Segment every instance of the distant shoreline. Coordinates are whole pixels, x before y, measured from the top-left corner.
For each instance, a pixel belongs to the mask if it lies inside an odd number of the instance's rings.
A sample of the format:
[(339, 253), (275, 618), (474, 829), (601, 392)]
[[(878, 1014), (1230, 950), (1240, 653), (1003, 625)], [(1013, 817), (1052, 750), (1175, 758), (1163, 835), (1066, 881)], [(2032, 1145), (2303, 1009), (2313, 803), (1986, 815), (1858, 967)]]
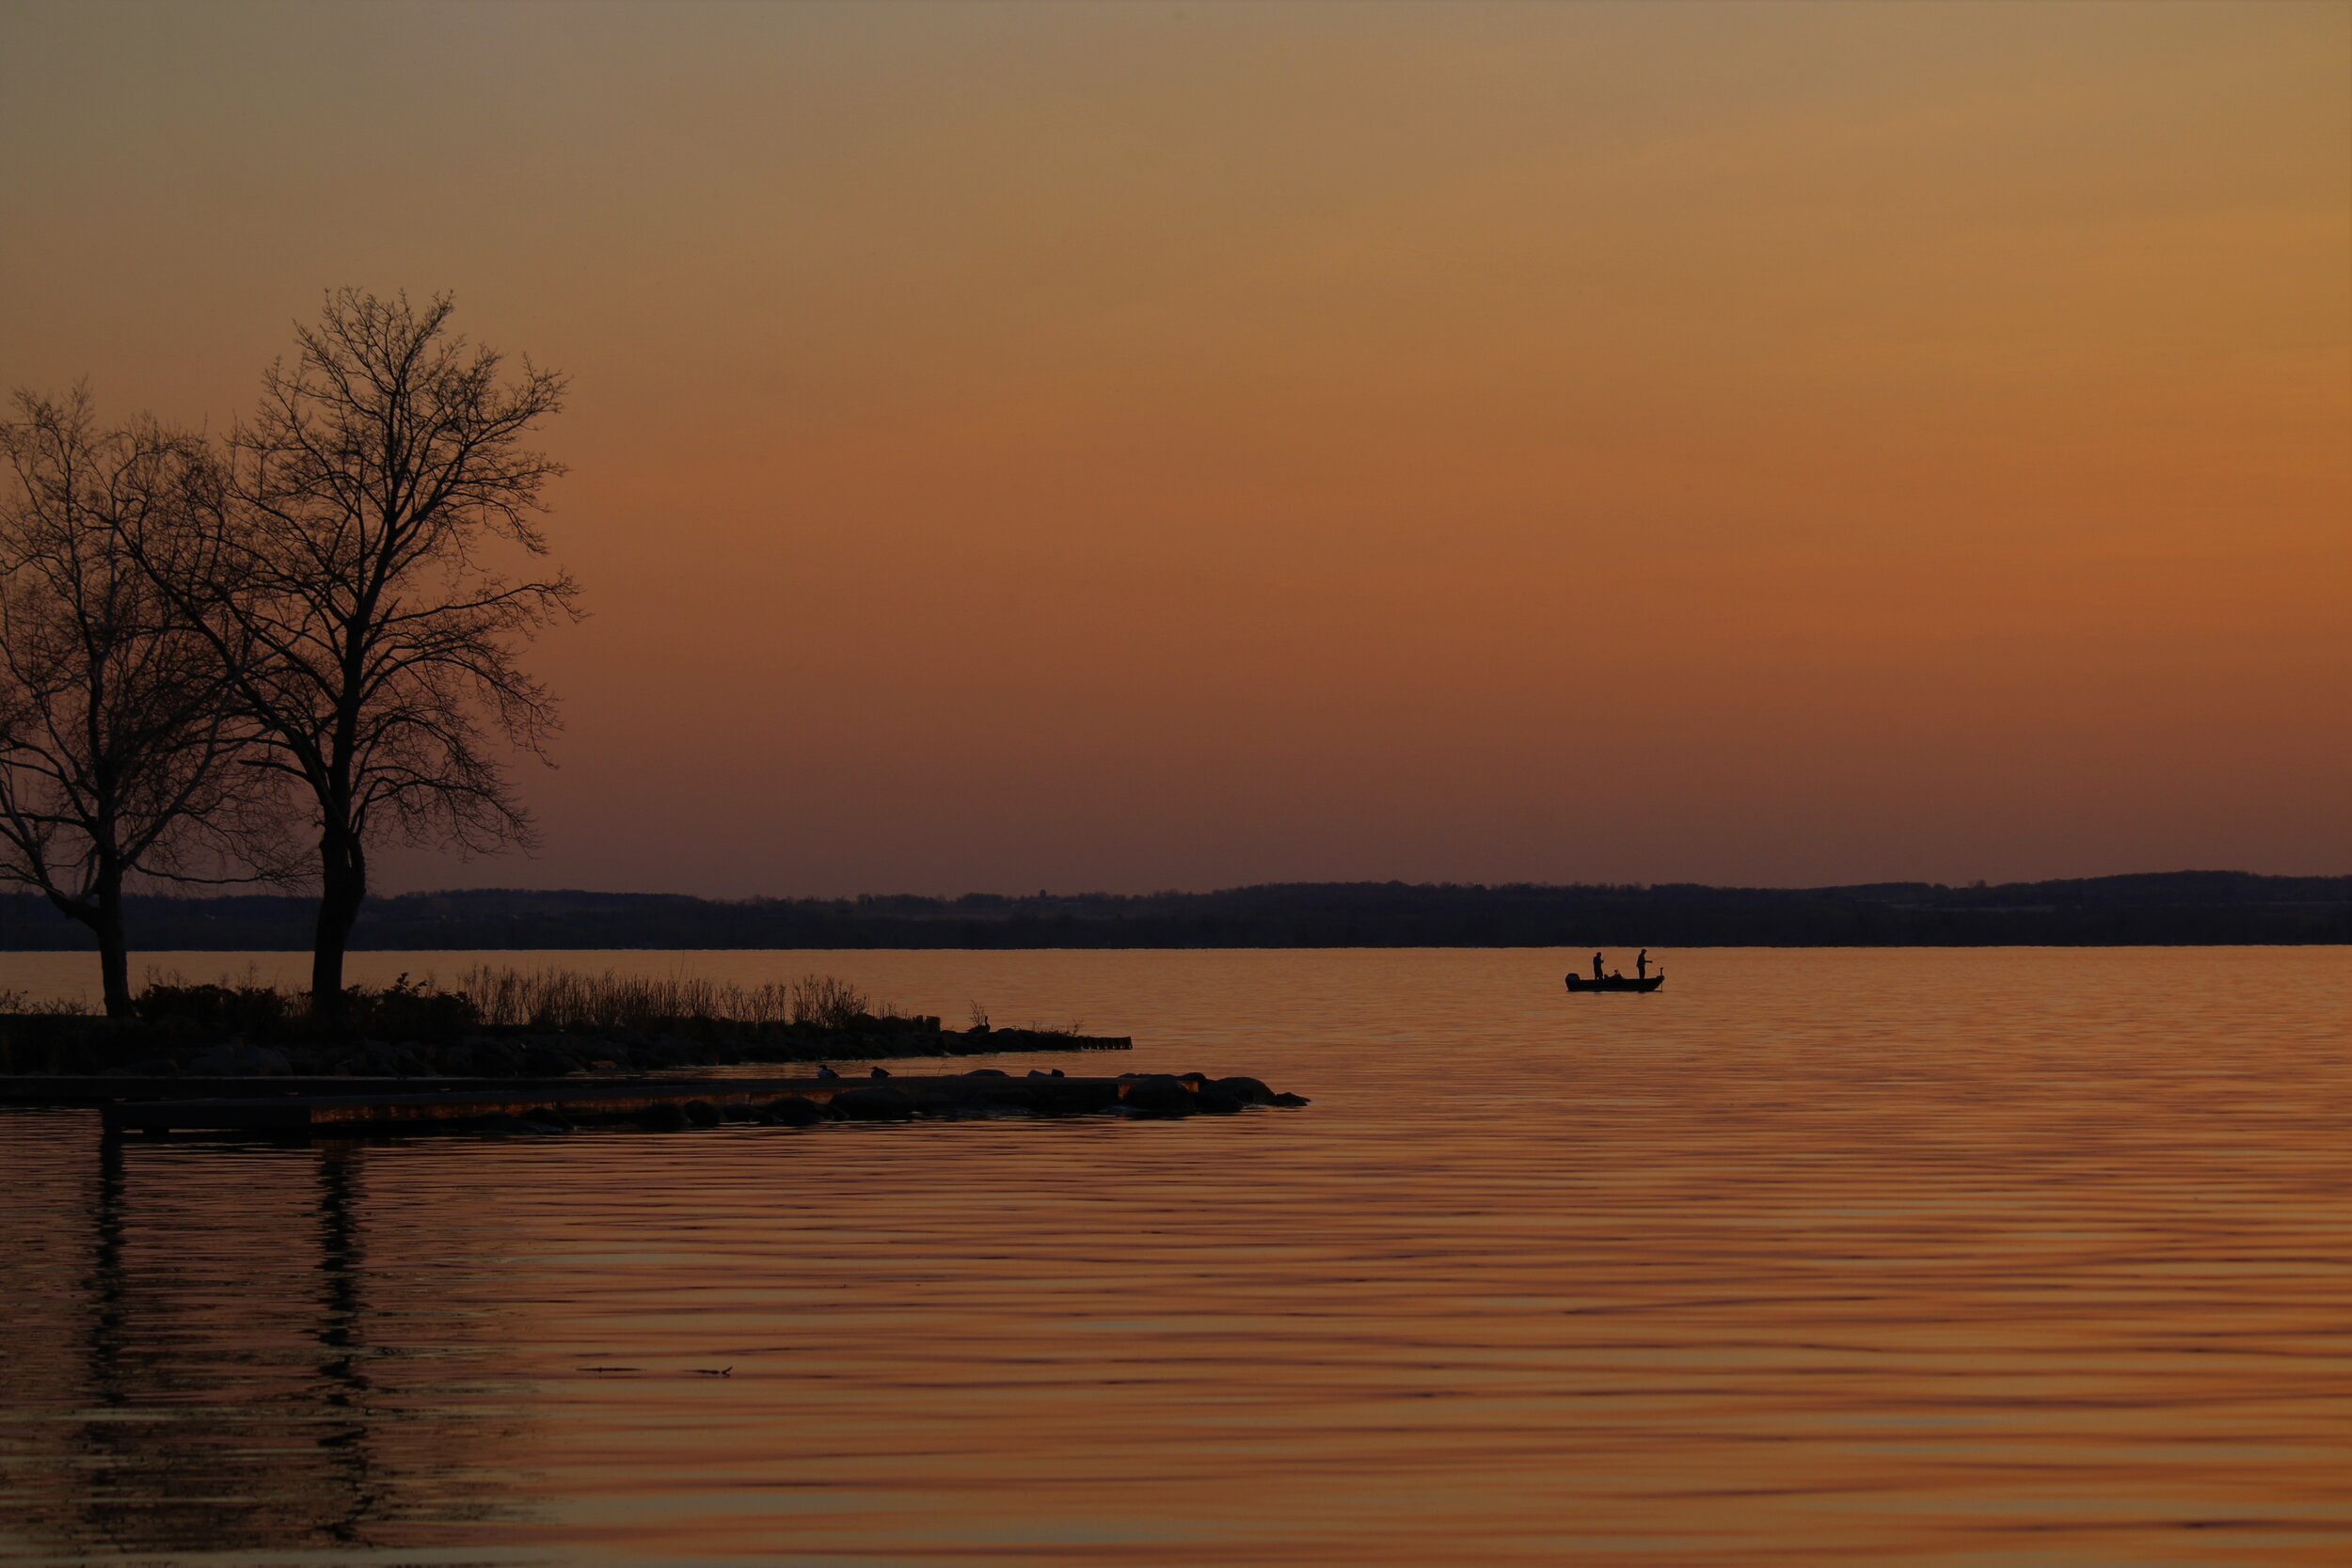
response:
[[(671, 895), (475, 890), (389, 895), (367, 904), (350, 943), (355, 951), (898, 949), (930, 950), (1288, 949), (1414, 947), (1864, 947), (2320, 945), (2352, 943), (2352, 876), (2303, 878), (2229, 872), (2178, 872), (1985, 886), (1894, 883), (1816, 889), (1740, 889), (1684, 884), (1551, 886), (1375, 883), (1280, 883), (1202, 894), (994, 895), (722, 900)], [(136, 951), (283, 952), (308, 949), (314, 904), (299, 895), (133, 898), (127, 911)], [(0, 895), (0, 951), (72, 951), (86, 948), (85, 933), (33, 895)]]

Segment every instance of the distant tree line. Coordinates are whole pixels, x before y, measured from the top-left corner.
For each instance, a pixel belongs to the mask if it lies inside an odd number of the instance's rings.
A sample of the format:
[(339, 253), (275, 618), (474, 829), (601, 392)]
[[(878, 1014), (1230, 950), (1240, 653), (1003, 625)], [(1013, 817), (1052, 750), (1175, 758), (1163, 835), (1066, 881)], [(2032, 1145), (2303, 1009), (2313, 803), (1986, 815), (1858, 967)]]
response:
[[(2235, 873), (2178, 873), (1978, 887), (1895, 884), (1799, 890), (1661, 886), (1280, 884), (1199, 894), (713, 900), (674, 895), (491, 890), (405, 895), (371, 901), (352, 933), (356, 946), (383, 950), (685, 948), (1066, 948), (1506, 946), (1564, 947), (2230, 944), (2352, 942), (2352, 878), (2272, 878)], [(266, 952), (300, 947), (310, 911), (304, 900), (278, 895), (134, 899), (140, 925), (161, 947)], [(0, 898), (0, 947), (63, 947), (72, 935), (28, 897)]]
[(483, 849), (530, 841), (531, 823), (501, 768), (501, 743), (540, 755), (556, 721), (551, 695), (517, 661), (523, 644), (548, 623), (576, 614), (573, 579), (543, 565), (542, 489), (563, 469), (525, 440), (563, 403), (564, 377), (471, 343), (452, 330), (447, 295), (420, 305), (343, 289), (263, 373), (258, 404), (217, 436), (168, 427), (147, 416), (105, 424), (84, 385), (60, 394), (16, 391), (0, 434), (0, 878), (24, 886), (98, 947), (107, 1013), (129, 1010), (128, 924), (173, 903), (135, 895), (139, 884), (241, 882), (305, 885), (313, 1010), (332, 1015), (343, 1005), (342, 959), (368, 892), (368, 851), (387, 838)]

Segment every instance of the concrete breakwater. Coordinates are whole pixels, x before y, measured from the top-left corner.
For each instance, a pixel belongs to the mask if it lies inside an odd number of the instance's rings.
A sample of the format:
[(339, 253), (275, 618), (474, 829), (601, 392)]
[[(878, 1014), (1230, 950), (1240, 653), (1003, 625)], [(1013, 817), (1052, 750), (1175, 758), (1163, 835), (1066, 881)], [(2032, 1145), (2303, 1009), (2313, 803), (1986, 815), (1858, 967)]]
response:
[(559, 1132), (581, 1126), (631, 1125), (650, 1130), (675, 1130), (736, 1122), (803, 1127), (828, 1121), (882, 1121), (1102, 1115), (1152, 1119), (1239, 1113), (1253, 1107), (1297, 1107), (1309, 1102), (1247, 1076), (1127, 1074), (1117, 1077), (1072, 1077), (1035, 1071), (1017, 1078), (994, 1069), (963, 1074), (898, 1077), (660, 1080), (454, 1082), (371, 1092), (270, 1092), (267, 1084), (253, 1085), (256, 1093), (150, 1099), (155, 1084), (122, 1085), (133, 1092), (100, 1105), (107, 1136), (186, 1133), (344, 1137), (428, 1131)]

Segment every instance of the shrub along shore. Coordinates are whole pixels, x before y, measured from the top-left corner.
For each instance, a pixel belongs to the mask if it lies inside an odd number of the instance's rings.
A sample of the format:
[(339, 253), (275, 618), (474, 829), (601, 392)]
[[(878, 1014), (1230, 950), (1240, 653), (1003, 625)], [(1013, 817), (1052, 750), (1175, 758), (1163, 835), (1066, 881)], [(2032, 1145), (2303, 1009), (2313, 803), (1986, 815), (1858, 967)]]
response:
[(254, 983), (156, 981), (136, 994), (130, 1017), (111, 1020), (71, 1005), (29, 1006), (25, 997), (0, 992), (0, 1073), (136, 1077), (538, 1077), (652, 1071), (686, 1067), (1056, 1051), (1126, 1050), (1128, 1037), (1085, 1035), (1079, 1026), (995, 1028), (976, 1006), (968, 1029), (946, 1029), (939, 1019), (877, 1004), (850, 982), (820, 974), (754, 987), (691, 978), (483, 967), (467, 972), (452, 989), (402, 976), (388, 988), (350, 988), (338, 1017), (321, 1019), (306, 996)]

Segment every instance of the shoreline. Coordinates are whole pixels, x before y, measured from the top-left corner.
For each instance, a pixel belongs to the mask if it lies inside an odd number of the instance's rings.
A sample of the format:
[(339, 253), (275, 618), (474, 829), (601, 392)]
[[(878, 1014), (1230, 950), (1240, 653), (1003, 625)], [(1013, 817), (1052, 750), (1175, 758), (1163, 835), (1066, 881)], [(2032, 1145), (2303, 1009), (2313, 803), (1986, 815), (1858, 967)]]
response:
[(236, 1029), (189, 1030), (138, 1021), (65, 1014), (0, 1014), (0, 1079), (75, 1078), (95, 1081), (199, 1079), (520, 1079), (548, 1081), (579, 1076), (694, 1068), (1029, 1053), (1132, 1051), (1132, 1037), (1030, 1028), (942, 1029), (936, 1018), (871, 1019), (846, 1030), (802, 1024), (746, 1024), (719, 1020), (687, 1020), (654, 1029), (556, 1030), (477, 1025), (438, 1039), (403, 1031), (373, 1037), (299, 1027), (248, 1037)]
[(834, 1121), (973, 1120), (1102, 1115), (1151, 1120), (1234, 1114), (1256, 1107), (1296, 1108), (1309, 1102), (1248, 1075), (1152, 1074), (1077, 1078), (1033, 1069), (1021, 1078), (993, 1068), (954, 1075), (685, 1079), (658, 1078), (377, 1081), (354, 1084), (322, 1080), (0, 1079), (0, 1104), (27, 1108), (96, 1108), (105, 1137), (251, 1136), (298, 1139), (439, 1132), (558, 1133), (594, 1126), (675, 1131), (736, 1123), (802, 1128)]
[[(352, 935), (352, 952), (1026, 950), (1557, 946), (1913, 946), (2299, 945), (2352, 942), (2352, 875), (2280, 875), (2219, 870), (2171, 871), (1963, 885), (1910, 880), (1805, 887), (1752, 887), (1679, 883), (1504, 883), (1308, 882), (1263, 884), (1204, 892), (724, 898), (578, 890), (462, 889), (387, 895), (371, 899)], [(230, 894), (201, 896), (135, 895), (127, 906), (141, 951), (287, 952), (309, 949), (316, 902), (295, 894)], [(0, 951), (88, 951), (86, 938), (32, 895), (0, 893)]]

